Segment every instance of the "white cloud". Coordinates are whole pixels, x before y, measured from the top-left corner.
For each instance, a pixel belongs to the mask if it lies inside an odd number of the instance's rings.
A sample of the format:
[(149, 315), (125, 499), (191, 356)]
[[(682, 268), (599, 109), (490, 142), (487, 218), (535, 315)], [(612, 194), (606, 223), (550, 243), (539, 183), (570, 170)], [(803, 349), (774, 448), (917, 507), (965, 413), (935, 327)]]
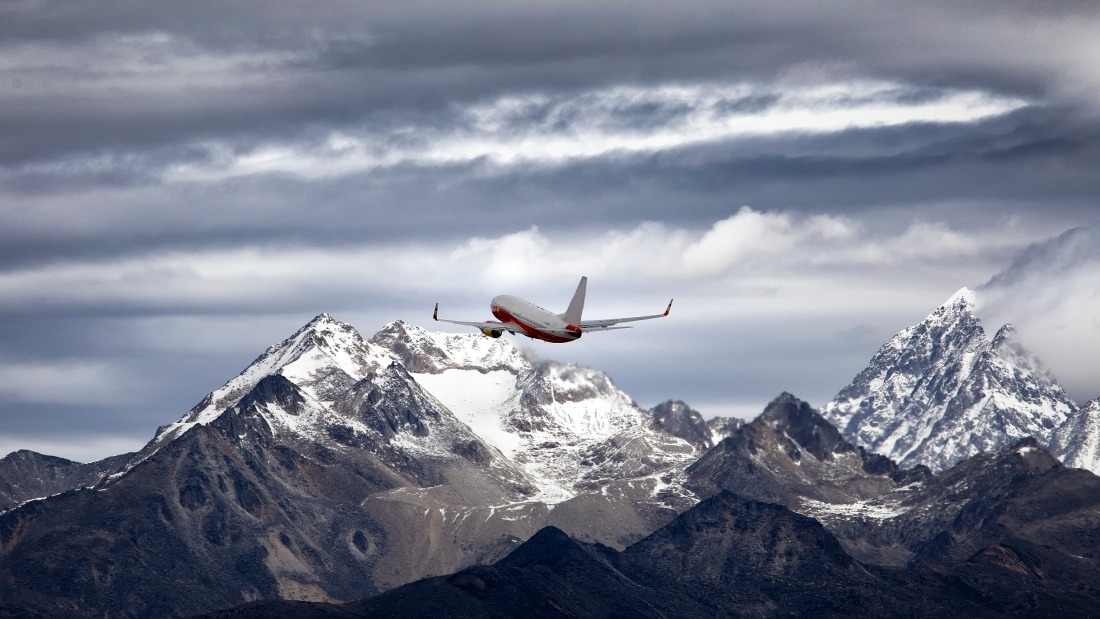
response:
[(753, 260), (773, 258), (791, 257), (800, 244), (811, 242), (836, 242), (852, 238), (855, 233), (855, 226), (839, 217), (817, 216), (795, 222), (789, 214), (757, 212), (748, 207), (742, 207), (736, 214), (716, 223), (698, 241), (691, 244), (684, 250), (682, 262), (683, 270), (690, 274), (716, 275), (726, 272), (736, 265)]
[[(1027, 229), (1010, 220), (972, 232), (955, 225), (918, 220), (887, 232), (856, 218), (761, 211), (744, 206), (702, 230), (652, 222), (596, 234), (535, 228), (473, 239), (334, 248), (266, 246), (212, 251), (172, 252), (93, 263), (56, 264), (0, 274), (0, 307), (22, 311), (81, 312), (121, 316), (110, 330), (139, 359), (143, 350), (217, 356), (222, 366), (236, 370), (316, 313), (327, 310), (368, 336), (389, 321), (401, 319), (433, 329), (459, 331), (461, 327), (430, 322), (431, 301), (440, 301), (447, 318), (488, 319), (485, 302), (499, 292), (517, 294), (551, 309), (565, 304), (579, 275), (590, 275), (588, 313), (593, 318), (658, 312), (669, 297), (677, 298), (672, 317), (628, 332), (588, 337), (566, 348), (522, 341), (540, 356), (585, 364), (607, 371), (627, 393), (649, 406), (669, 397), (682, 398), (710, 415), (757, 411), (783, 389), (821, 405), (857, 373), (878, 346), (897, 331), (920, 320), (962, 286), (975, 286), (1003, 267), (1004, 251), (1028, 245)], [(1028, 345), (1039, 352), (1061, 378), (1066, 364), (1094, 377), (1100, 361), (1082, 342), (1100, 330), (1100, 284), (1087, 268), (1049, 282), (1031, 281), (1004, 293), (1027, 298), (1026, 304), (1004, 305)], [(155, 376), (98, 362), (64, 361), (50, 364), (7, 364), (0, 367), (0, 396), (16, 401), (108, 405), (141, 396), (139, 387), (156, 381)], [(1050, 329), (1042, 338), (1059, 346), (1031, 345), (1041, 323)], [(194, 401), (216, 384), (196, 385)], [(151, 316), (133, 315), (133, 307), (145, 308)]]
[(396, 296), (434, 291), (443, 295), (475, 287), (487, 291), (572, 280), (582, 274), (609, 282), (672, 281), (704, 288), (733, 277), (740, 290), (772, 290), (786, 282), (833, 281), (853, 269), (875, 274), (885, 268), (906, 272), (911, 280), (965, 257), (975, 263), (953, 268), (978, 275), (950, 284), (959, 287), (989, 276), (978, 256), (992, 247), (1021, 246), (1029, 241), (1015, 226), (985, 229), (979, 235), (954, 229), (943, 223), (915, 222), (898, 235), (873, 234), (851, 218), (758, 211), (746, 206), (702, 231), (652, 222), (599, 234), (544, 232), (538, 228), (451, 243), (417, 243), (334, 248), (267, 246), (189, 252), (177, 251), (98, 262), (59, 263), (0, 274), (0, 308), (132, 307), (185, 313), (210, 306), (252, 308), (306, 298), (317, 299), (336, 294), (359, 296), (382, 289)]
[[(557, 98), (540, 93), (510, 95), (454, 109), (451, 129), (407, 125), (386, 130), (332, 133), (325, 144), (305, 147), (291, 143), (271, 143), (243, 153), (228, 144), (212, 142), (202, 145), (216, 163), (182, 164), (169, 170), (167, 178), (179, 181), (206, 180), (263, 173), (287, 173), (309, 178), (326, 178), (400, 164), (427, 166), (458, 164), (485, 161), (500, 167), (518, 164), (549, 165), (610, 155), (648, 154), (743, 137), (794, 134), (815, 134), (917, 123), (967, 123), (1002, 115), (1030, 104), (1026, 100), (976, 91), (944, 91), (937, 97), (913, 101), (902, 96), (907, 89), (901, 84), (855, 80), (842, 83), (774, 86), (766, 84), (618, 86)], [(744, 105), (745, 101), (768, 100), (766, 105)]]
[(1030, 244), (1046, 231), (1027, 227), (1017, 219), (1009, 218), (979, 229), (955, 228), (943, 221), (914, 220), (899, 234), (870, 234), (858, 231), (855, 243), (837, 243), (827, 252), (822, 252), (813, 259), (814, 264), (835, 266), (860, 265), (894, 269), (909, 263), (946, 264), (968, 259), (985, 260), (988, 268), (997, 268), (1002, 265), (987, 262), (991, 256), (999, 259)]

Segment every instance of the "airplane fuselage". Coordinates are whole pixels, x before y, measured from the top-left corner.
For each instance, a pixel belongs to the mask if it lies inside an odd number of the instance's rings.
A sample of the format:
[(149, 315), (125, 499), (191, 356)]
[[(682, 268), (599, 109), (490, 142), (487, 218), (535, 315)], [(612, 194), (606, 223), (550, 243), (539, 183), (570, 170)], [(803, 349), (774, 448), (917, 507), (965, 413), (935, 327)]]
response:
[(573, 341), (581, 337), (582, 332), (578, 325), (570, 325), (560, 316), (520, 298), (508, 295), (499, 295), (491, 301), (491, 312), (500, 322), (517, 324), (528, 337), (554, 343), (563, 343)]
[(582, 320), (582, 315), (586, 291), (587, 277), (582, 276), (566, 311), (560, 314), (551, 312), (520, 298), (508, 295), (499, 295), (491, 301), (490, 310), (497, 321), (464, 321), (439, 318), (439, 303), (434, 307), (433, 320), (473, 327), (490, 337), (499, 338), (505, 331), (552, 343), (563, 343), (578, 340), (584, 332), (631, 328), (617, 325), (623, 322), (631, 322), (666, 317), (671, 310), (672, 300), (662, 314), (608, 319)]

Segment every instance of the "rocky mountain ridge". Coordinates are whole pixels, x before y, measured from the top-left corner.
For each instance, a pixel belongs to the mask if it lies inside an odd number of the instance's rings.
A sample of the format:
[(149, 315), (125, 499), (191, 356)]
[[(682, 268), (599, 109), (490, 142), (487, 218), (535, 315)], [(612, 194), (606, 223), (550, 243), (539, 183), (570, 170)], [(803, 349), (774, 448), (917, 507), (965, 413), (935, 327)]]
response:
[[(757, 502), (723, 492), (695, 506), (658, 531), (622, 551), (580, 542), (553, 528), (543, 529), (498, 563), (468, 568), (452, 575), (419, 581), (364, 601), (337, 606), (258, 603), (207, 616), (211, 619), (226, 617), (374, 617), (381, 616), (544, 617), (586, 616), (657, 617), (762, 617), (812, 613), (824, 616), (863, 614), (886, 616), (892, 609), (912, 607), (920, 588), (875, 574), (853, 560), (819, 524), (777, 505)], [(943, 601), (927, 594), (920, 605), (926, 617), (948, 611)], [(958, 609), (982, 617), (981, 608), (965, 601)]]
[[(785, 507), (721, 490), (623, 551), (580, 542), (553, 528), (543, 529), (498, 562), (412, 583), (365, 600), (338, 606), (264, 602), (215, 613), (209, 618), (428, 616), (499, 617), (506, 616), (769, 617), (794, 615), (924, 617), (1085, 616), (1093, 611), (1100, 590), (1100, 526), (1092, 516), (1100, 503), (1100, 479), (1088, 471), (1064, 468), (1028, 439), (1002, 451), (969, 459), (937, 478), (925, 469), (920, 480), (894, 479), (914, 494), (926, 493), (926, 502), (909, 510), (918, 515), (937, 503), (960, 503), (958, 496), (973, 488), (975, 494), (945, 518), (934, 516), (911, 521), (894, 531), (903, 537), (915, 533), (916, 552), (903, 564), (887, 565), (858, 558), (856, 540), (836, 537), (834, 528)], [(794, 441), (808, 457), (827, 461), (853, 452), (834, 429), (831, 437), (816, 433), (830, 425), (795, 397), (783, 396), (754, 424)], [(738, 483), (739, 470), (714, 470), (719, 484)], [(873, 470), (885, 464), (872, 458), (866, 461)], [(929, 492), (911, 488), (924, 485), (940, 490)], [(757, 444), (757, 452), (771, 450), (771, 445)], [(749, 445), (733, 436), (727, 442)]]
[(702, 450), (709, 449), (741, 427), (745, 422), (740, 418), (718, 416), (707, 420), (697, 411), (681, 400), (669, 400), (649, 409), (656, 427), (666, 433), (682, 438)]
[[(941, 548), (960, 543), (977, 553), (975, 526), (994, 537), (1010, 535), (1052, 548), (1070, 564), (1084, 556), (1089, 574), (1100, 566), (1100, 526), (1094, 515), (1100, 512), (1100, 479), (1089, 471), (1064, 467), (1032, 438), (1023, 439), (998, 451), (979, 454), (937, 474), (922, 466), (902, 470), (895, 462), (851, 444), (806, 402), (785, 393), (770, 404), (763, 414), (708, 452), (688, 468), (688, 486), (704, 497), (725, 491), (762, 501), (777, 503), (821, 522), (855, 559), (867, 564), (898, 567), (931, 562)], [(952, 560), (966, 560), (965, 550), (956, 550)], [(1075, 550), (1074, 538), (1084, 544)]]
[[(1033, 608), (1037, 599), (1070, 600), (1068, 608), (1098, 595), (1091, 586), (1100, 562), (1095, 521), (1100, 490), (1092, 473), (1064, 467), (1046, 453), (1047, 446), (1087, 462), (1096, 452), (1088, 440), (1095, 407), (1063, 409), (1054, 380), (1005, 328), (986, 339), (965, 293), (918, 325), (898, 334), (844, 392), (846, 407), (822, 411), (848, 421), (843, 432), (798, 397), (783, 393), (749, 424), (710, 423), (678, 400), (644, 411), (598, 370), (530, 359), (505, 342), (473, 334), (441, 334), (395, 321), (366, 341), (352, 328), (323, 314), (263, 354), (132, 456), (88, 465), (50, 462), (26, 453), (0, 462), (18, 473), (20, 495), (0, 518), (0, 598), (48, 615), (178, 615), (224, 608), (252, 599), (291, 599), (329, 604), (362, 598), (424, 578), (497, 563), (546, 526), (556, 527), (598, 564), (583, 572), (664, 612), (711, 615), (704, 597), (675, 595), (643, 563), (623, 572), (634, 546), (702, 501), (742, 515), (711, 513), (691, 528), (743, 526), (756, 534), (811, 539), (841, 549), (824, 560), (842, 586), (802, 600), (819, 605), (828, 591), (864, 599), (861, 587), (895, 586), (891, 595), (946, 595), (941, 588), (917, 589), (899, 570), (920, 571), (918, 582), (954, 578), (980, 597), (987, 579), (1001, 584), (1007, 602), (982, 601), (979, 614)], [(985, 450), (936, 467), (910, 466), (866, 449), (845, 435), (854, 429), (913, 456), (938, 445), (940, 455)], [(712, 593), (735, 565), (689, 556), (683, 562), (699, 561), (679, 585)], [(784, 607), (765, 581), (726, 602), (752, 615)], [(759, 567), (791, 586), (818, 573), (795, 562), (775, 568), (766, 552)], [(744, 540), (726, 546), (719, 535), (701, 546), (756, 557)], [(801, 517), (828, 535), (790, 532)], [(1016, 439), (1028, 428), (1044, 428), (1043, 440)], [(563, 586), (577, 587), (571, 578), (537, 573)], [(738, 501), (784, 506), (792, 516)], [(605, 594), (591, 608), (619, 608)], [(665, 555), (682, 545), (674, 535), (665, 540)], [(647, 564), (662, 565), (663, 557), (643, 555)], [(1018, 574), (1048, 579), (1041, 587)], [(906, 443), (905, 430), (925, 438)], [(851, 608), (879, 608), (867, 600)]]
[(114, 473), (131, 459), (134, 454), (125, 454), (86, 464), (25, 450), (19, 450), (0, 458), (0, 513), (31, 500), (44, 498), (75, 488), (96, 485), (104, 476)]

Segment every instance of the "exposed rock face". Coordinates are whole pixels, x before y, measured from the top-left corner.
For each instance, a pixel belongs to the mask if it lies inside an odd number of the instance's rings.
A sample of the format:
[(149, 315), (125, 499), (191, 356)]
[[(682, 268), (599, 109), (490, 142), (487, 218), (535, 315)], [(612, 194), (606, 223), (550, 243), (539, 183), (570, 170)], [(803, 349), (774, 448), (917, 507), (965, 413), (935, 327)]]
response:
[(918, 325), (902, 330), (876, 353), (868, 366), (824, 408), (822, 412), (850, 441), (891, 458), (903, 466), (923, 464), (938, 472), (977, 453), (998, 450), (1028, 436), (1037, 437), (1045, 447), (1053, 447), (1055, 431), (1074, 415), (1076, 406), (1041, 363), (1019, 343), (1011, 326), (1005, 324), (990, 341), (974, 313), (974, 295), (965, 288)]
[[(20, 451), (0, 462), (12, 507), (0, 513), (0, 601), (32, 616), (180, 616), (224, 608), (252, 600), (295, 599), (295, 604), (252, 604), (232, 616), (327, 616), (452, 613), (467, 616), (691, 616), (808, 614), (884, 616), (906, 608), (916, 615), (1081, 614), (1100, 598), (1100, 477), (1062, 466), (1033, 439), (1009, 440), (1020, 428), (1063, 428), (1065, 454), (1088, 461), (1092, 453), (1059, 424), (1058, 388), (1006, 329), (986, 343), (963, 295), (886, 348), (893, 349), (849, 387), (853, 428), (914, 454), (935, 448), (958, 455), (985, 445), (1005, 444), (934, 473), (926, 466), (905, 467), (856, 445), (807, 403), (783, 393), (754, 421), (736, 429), (706, 452), (675, 434), (707, 438), (686, 404), (656, 422), (600, 372), (571, 365), (532, 361), (498, 338), (431, 333), (396, 322), (366, 342), (351, 328), (323, 314), (276, 346), (174, 423), (163, 427), (141, 452), (91, 467)], [(1087, 435), (1096, 415), (1088, 408), (1064, 415)], [(903, 424), (926, 438), (905, 443)], [(907, 422), (891, 405), (917, 415)], [(961, 443), (940, 432), (954, 427)], [(31, 492), (55, 495), (25, 502)], [(342, 603), (383, 592), (369, 601)]]
[[(819, 502), (813, 507), (829, 518), (825, 524), (780, 506), (721, 491), (623, 551), (578, 543), (559, 531), (544, 530), (496, 565), (466, 569), (451, 576), (417, 582), (356, 604), (325, 608), (322, 616), (424, 614), (459, 608), (461, 616), (685, 616), (963, 616), (982, 617), (1055, 615), (1074, 616), (1092, 613), (1100, 593), (1100, 479), (1088, 471), (1065, 468), (1028, 438), (1004, 450), (971, 458), (936, 477), (925, 471), (874, 500), (843, 504)], [(762, 425), (776, 424), (784, 437), (826, 427), (805, 407), (787, 396)], [(908, 552), (908, 559), (893, 566), (861, 560), (851, 552), (880, 544), (886, 536)], [(835, 462), (851, 452), (843, 441), (832, 445), (826, 429), (801, 457), (817, 459), (812, 450)], [(834, 529), (848, 536), (845, 542), (833, 535)], [(894, 476), (915, 476), (895, 469)], [(278, 612), (278, 605), (263, 610)]]
[[(903, 471), (889, 459), (869, 453), (848, 443), (831, 424), (802, 400), (785, 393), (769, 404), (761, 415), (707, 452), (688, 468), (688, 487), (703, 497), (727, 491), (758, 500), (781, 504), (806, 515), (820, 518), (834, 509), (841, 510), (873, 505), (882, 497), (889, 498), (894, 489), (931, 476), (926, 467)], [(899, 548), (892, 540), (869, 544), (864, 538), (862, 530), (850, 531), (840, 526), (833, 531), (857, 558), (883, 564), (903, 564), (912, 553)]]
[(844, 596), (849, 611), (857, 609), (868, 611), (881, 606), (891, 595), (872, 595), (876, 579), (846, 553), (836, 538), (815, 521), (775, 504), (756, 502), (724, 491), (703, 502), (654, 534), (627, 549), (623, 554), (623, 567), (640, 582), (654, 588), (665, 588), (670, 579), (717, 609), (734, 608), (751, 615), (791, 612), (796, 609), (829, 608), (838, 596)]
[[(928, 617), (955, 616), (992, 617), (1052, 610), (1063, 613), (1089, 612), (1091, 602), (1081, 593), (1056, 598), (1064, 592), (1035, 579), (1020, 590), (1020, 579), (1013, 579), (1018, 553), (1000, 544), (979, 555), (977, 561), (949, 562), (937, 567), (884, 568), (863, 564), (845, 552), (840, 543), (816, 521), (781, 507), (722, 492), (692, 508), (658, 531), (622, 551), (576, 541), (557, 529), (547, 527), (495, 565), (470, 567), (455, 574), (418, 581), (363, 601), (341, 605), (303, 605), (281, 602), (253, 604), (214, 614), (209, 617), (338, 617), (361, 616), (563, 617), (662, 617), (891, 616)], [(1033, 604), (1004, 603), (1002, 595), (1032, 596)], [(979, 570), (975, 573), (948, 574), (939, 570)]]
[[(1065, 468), (1032, 439), (1024, 439), (1000, 451), (980, 454), (934, 476), (925, 466), (906, 470), (884, 457), (869, 454), (838, 437), (835, 429), (803, 402), (785, 393), (768, 407), (762, 415), (689, 466), (689, 486), (704, 497), (725, 490), (756, 499), (778, 503), (821, 522), (855, 559), (867, 564), (898, 567), (936, 564), (940, 546), (969, 542), (949, 557), (951, 562), (965, 561), (974, 553), (1012, 538), (1048, 547), (1072, 564), (1079, 555), (1094, 563), (1081, 578), (1088, 579), (1100, 562), (1092, 559), (1100, 550), (1100, 523), (1090, 516), (1100, 508), (1100, 478), (1085, 471)], [(1084, 539), (1089, 552), (1075, 551), (1073, 545), (1057, 539)], [(973, 532), (980, 522), (985, 538)]]
[[(304, 476), (321, 472), (298, 453), (265, 454), (251, 447), (240, 451), (217, 427), (200, 427), (169, 445), (103, 491), (77, 490), (15, 510), (0, 517), (0, 568), (11, 587), (4, 596), (52, 614), (107, 614), (127, 616), (177, 616), (198, 609), (225, 606), (260, 597), (274, 597), (291, 592), (321, 600), (341, 600), (338, 593), (368, 573), (369, 558), (354, 556), (349, 549), (355, 531), (364, 531), (377, 538), (377, 528), (364, 518), (339, 518), (334, 504), (317, 502), (309, 506), (285, 497), (295, 495), (278, 469), (290, 466)], [(334, 567), (323, 588), (315, 573)], [(268, 460), (277, 455), (285, 461), (280, 465)]]
[(669, 400), (649, 410), (657, 427), (663, 431), (683, 439), (694, 445), (702, 451), (708, 449), (714, 445), (710, 429), (700, 413), (681, 401), (677, 400)]
[(901, 480), (918, 479), (928, 474), (927, 470), (901, 471), (892, 461), (866, 452), (847, 442), (834, 427), (805, 402), (786, 392), (768, 405), (761, 415), (735, 432), (688, 467), (688, 486), (704, 497), (726, 490), (761, 500), (796, 506), (804, 497), (834, 503), (858, 501), (881, 494), (893, 488)]

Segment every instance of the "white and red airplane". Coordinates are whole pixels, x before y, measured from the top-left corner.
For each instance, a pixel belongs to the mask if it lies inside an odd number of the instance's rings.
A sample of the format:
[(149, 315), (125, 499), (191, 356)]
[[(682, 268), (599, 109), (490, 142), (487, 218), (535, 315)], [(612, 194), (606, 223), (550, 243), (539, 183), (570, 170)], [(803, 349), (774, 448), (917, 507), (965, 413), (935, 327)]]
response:
[(582, 320), (581, 316), (585, 298), (587, 277), (582, 277), (566, 312), (556, 314), (514, 296), (502, 295), (495, 297), (491, 302), (491, 312), (500, 321), (471, 322), (439, 319), (437, 302), (432, 319), (438, 321), (474, 327), (480, 329), (484, 334), (494, 338), (500, 337), (505, 331), (553, 343), (562, 343), (576, 340), (587, 332), (631, 328), (614, 325), (620, 323), (666, 317), (671, 310), (672, 299), (662, 314), (601, 320)]

